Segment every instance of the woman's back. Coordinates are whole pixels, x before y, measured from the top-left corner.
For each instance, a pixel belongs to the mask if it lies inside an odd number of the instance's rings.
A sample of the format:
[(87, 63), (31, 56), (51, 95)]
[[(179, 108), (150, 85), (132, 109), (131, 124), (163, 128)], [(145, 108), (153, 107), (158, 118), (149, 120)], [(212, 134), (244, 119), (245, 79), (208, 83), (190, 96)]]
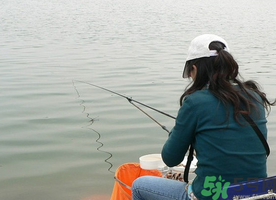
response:
[[(188, 118), (191, 120), (195, 119), (196, 123), (194, 146), (198, 161), (196, 172), (197, 176), (193, 183), (193, 189), (194, 193), (199, 199), (203, 199), (205, 197), (200, 193), (204, 188), (204, 182), (207, 176), (214, 176), (218, 179), (219, 175), (225, 182), (235, 183), (255, 178), (263, 178), (267, 176), (266, 171), (266, 152), (264, 147), (257, 135), (250, 125), (240, 116), (239, 123), (233, 118), (233, 107), (231, 106), (227, 109), (230, 113), (227, 113), (224, 105), (207, 90), (202, 90), (194, 93), (186, 98), (185, 103), (187, 106), (191, 106), (191, 109), (194, 109), (194, 116)], [(257, 112), (251, 116), (265, 137), (267, 136), (265, 112), (263, 106), (256, 102), (256, 108)]]

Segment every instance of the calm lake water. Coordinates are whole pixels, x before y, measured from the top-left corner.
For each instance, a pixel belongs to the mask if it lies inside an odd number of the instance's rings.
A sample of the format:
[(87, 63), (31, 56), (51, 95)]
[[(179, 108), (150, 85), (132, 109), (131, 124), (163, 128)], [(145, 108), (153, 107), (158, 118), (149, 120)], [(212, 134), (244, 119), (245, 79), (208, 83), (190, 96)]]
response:
[[(96, 84), (133, 98), (175, 116), (178, 109), (178, 100), (183, 90), (190, 81), (180, 78), (189, 43), (195, 36), (205, 33), (214, 33), (226, 39), (234, 56), (240, 64), (240, 72), (245, 79), (254, 79), (261, 84), (269, 99), (276, 98), (276, 27), (275, 0), (211, 0), (207, 1), (193, 0), (144, 0), (140, 1), (128, 0), (12, 0), (2, 0), (0, 8), (0, 119), (0, 200), (81, 200), (94, 195), (111, 195), (114, 181), (113, 177), (117, 167), (126, 162), (137, 162), (140, 156), (152, 153), (159, 153), (167, 137), (167, 133), (124, 99), (80, 81)], [(272, 108), (268, 121), (271, 155), (268, 160), (268, 175), (276, 175), (276, 109)], [(169, 129), (173, 127), (174, 121), (167, 117), (145, 109), (150, 114)]]

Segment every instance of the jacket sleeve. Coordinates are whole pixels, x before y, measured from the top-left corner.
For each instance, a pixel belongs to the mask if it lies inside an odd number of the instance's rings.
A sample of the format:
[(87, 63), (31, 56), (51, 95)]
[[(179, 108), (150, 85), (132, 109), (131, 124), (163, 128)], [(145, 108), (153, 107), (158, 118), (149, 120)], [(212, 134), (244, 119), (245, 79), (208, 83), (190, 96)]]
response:
[(183, 104), (179, 110), (178, 113), (175, 123), (175, 125), (171, 131), (167, 140), (164, 145), (161, 153), (163, 161), (164, 161), (167, 166), (171, 167), (175, 166), (179, 164), (183, 161), (185, 155), (189, 147), (189, 146), (193, 141), (195, 135), (197, 124), (197, 119), (198, 119), (196, 107), (193, 104), (192, 97), (191, 99), (188, 95), (183, 103)]

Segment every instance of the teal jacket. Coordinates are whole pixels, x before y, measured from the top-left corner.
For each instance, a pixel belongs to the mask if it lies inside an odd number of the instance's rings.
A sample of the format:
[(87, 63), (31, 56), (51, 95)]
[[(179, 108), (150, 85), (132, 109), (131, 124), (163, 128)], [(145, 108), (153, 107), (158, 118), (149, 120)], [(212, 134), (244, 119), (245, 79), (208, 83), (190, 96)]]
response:
[[(202, 189), (209, 190), (211, 189), (204, 187), (204, 181), (207, 176), (215, 176), (217, 182), (219, 175), (226, 182), (235, 183), (245, 181), (254, 178), (262, 178), (267, 177), (266, 168), (266, 152), (264, 147), (257, 135), (250, 125), (240, 116), (241, 125), (234, 120), (233, 113), (233, 106), (229, 106), (226, 110), (224, 105), (208, 90), (200, 90), (186, 97), (176, 119), (174, 128), (171, 131), (168, 139), (164, 145), (162, 151), (162, 157), (164, 162), (170, 167), (175, 166), (182, 162), (190, 144), (192, 143), (196, 152), (196, 156), (198, 161), (195, 173), (197, 175), (192, 184), (192, 189), (196, 197), (200, 199), (210, 199), (210, 196), (202, 195)], [(256, 103), (257, 109), (251, 116), (265, 137), (267, 137), (267, 133), (265, 113), (265, 109), (260, 103)], [(261, 102), (260, 97), (255, 94)]]

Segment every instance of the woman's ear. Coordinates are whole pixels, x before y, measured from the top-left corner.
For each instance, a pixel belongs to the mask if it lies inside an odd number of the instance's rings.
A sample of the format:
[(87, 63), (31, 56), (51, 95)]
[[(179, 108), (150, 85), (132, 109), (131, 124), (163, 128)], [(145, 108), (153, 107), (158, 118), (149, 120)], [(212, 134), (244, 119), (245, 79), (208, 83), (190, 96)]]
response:
[(190, 73), (190, 76), (193, 80), (194, 81), (196, 77), (197, 73), (197, 69), (196, 65), (193, 65), (193, 69)]
[(197, 69), (196, 65), (193, 65), (193, 71), (194, 69), (197, 73)]

